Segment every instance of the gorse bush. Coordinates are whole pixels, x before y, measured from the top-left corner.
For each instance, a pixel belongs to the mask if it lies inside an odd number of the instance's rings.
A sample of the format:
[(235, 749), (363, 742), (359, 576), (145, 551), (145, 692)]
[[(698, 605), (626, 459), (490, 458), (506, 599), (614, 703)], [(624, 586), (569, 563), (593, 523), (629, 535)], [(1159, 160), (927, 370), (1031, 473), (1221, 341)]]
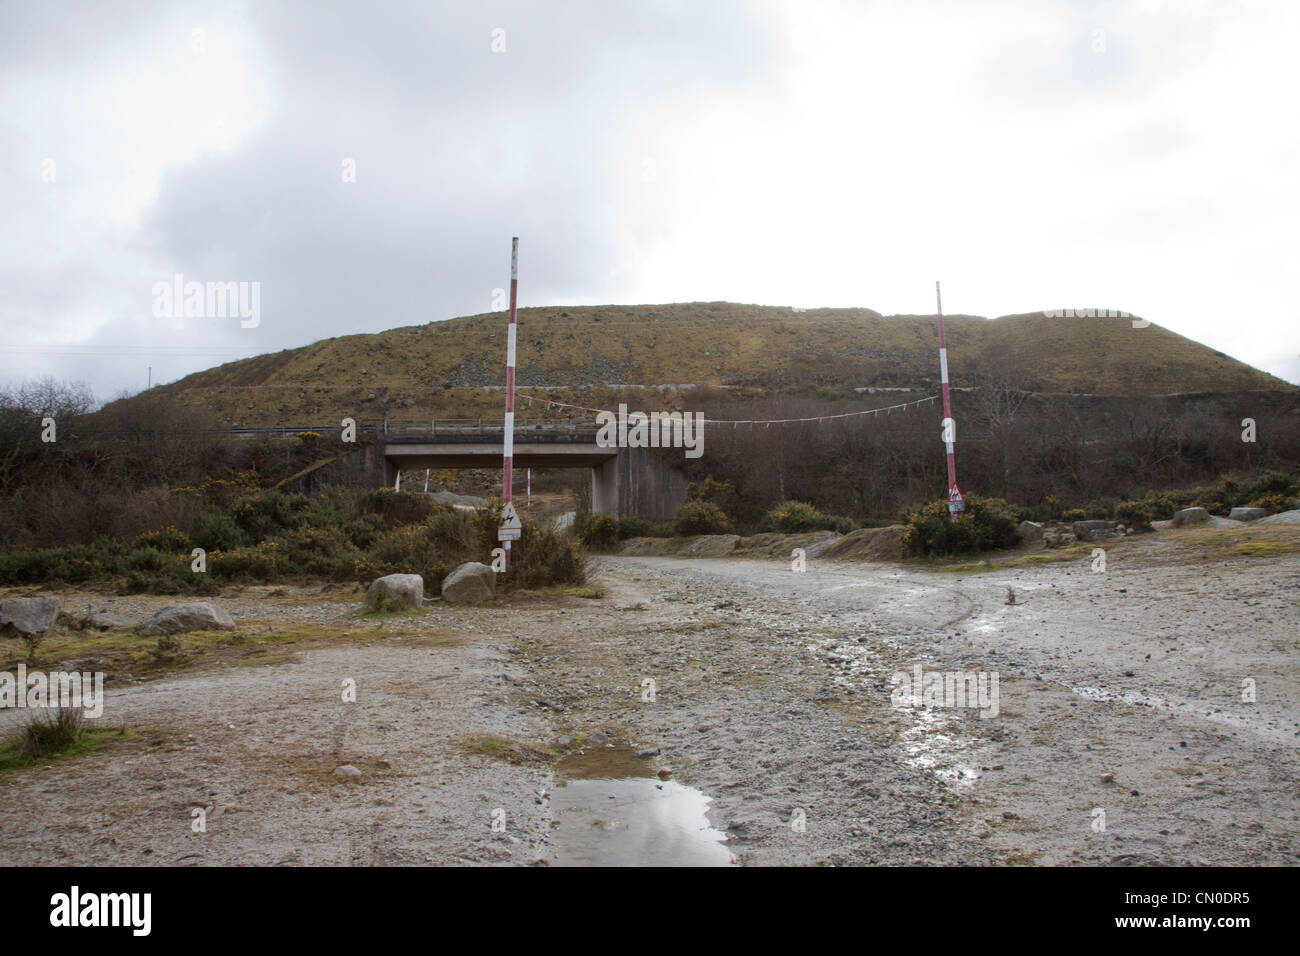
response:
[(808, 503), (787, 500), (768, 512), (760, 528), (763, 531), (794, 533), (823, 530), (828, 530), (846, 534), (855, 529), (855, 524), (851, 519), (824, 514)]
[(1143, 501), (1129, 501), (1117, 505), (1114, 511), (1114, 518), (1126, 526), (1138, 531), (1150, 530), (1154, 512), (1150, 505)]
[(718, 506), (706, 501), (688, 501), (678, 508), (673, 523), (674, 531), (680, 536), (723, 533), (729, 530), (729, 523), (726, 515)]
[[(101, 581), (128, 593), (212, 593), (223, 584), (321, 579), (366, 583), (388, 572), (422, 574), (429, 589), (436, 589), (449, 571), (465, 561), (491, 562), (500, 520), (500, 505), (489, 505), (476, 511), (458, 510), (410, 493), (325, 494), (318, 498), (271, 491), (239, 497), (226, 512), (215, 508), (200, 517), (192, 535), (168, 526), (124, 542), (102, 536), (90, 545), (0, 552), (0, 586)], [(505, 587), (538, 587), (547, 584), (583, 584), (586, 563), (578, 547), (525, 518), (523, 539), (513, 544), (508, 572), (497, 580)], [(192, 571), (192, 547), (206, 550), (206, 572)]]
[(946, 500), (933, 501), (905, 516), (904, 548), (913, 555), (948, 555), (1008, 548), (1018, 543), (1017, 518), (1004, 500), (971, 496), (966, 499), (966, 510), (955, 517), (949, 516)]
[(617, 546), (620, 539), (620, 521), (613, 516), (604, 514), (581, 513), (575, 518), (575, 534), (584, 546), (594, 551), (612, 552)]
[(627, 516), (619, 520), (618, 527), (618, 535), (621, 540), (638, 537), (671, 537), (675, 534), (671, 522), (658, 522), (638, 516)]

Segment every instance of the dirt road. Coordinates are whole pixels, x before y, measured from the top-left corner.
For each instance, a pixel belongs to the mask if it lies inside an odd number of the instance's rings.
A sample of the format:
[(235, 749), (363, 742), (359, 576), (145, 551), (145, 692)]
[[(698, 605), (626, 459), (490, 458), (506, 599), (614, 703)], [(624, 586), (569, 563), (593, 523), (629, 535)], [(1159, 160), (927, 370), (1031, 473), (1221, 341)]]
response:
[[(1300, 860), (1300, 602), (1300, 556), (1237, 557), (1209, 564), (1164, 534), (1112, 546), (1104, 573), (1086, 559), (972, 573), (810, 561), (802, 574), (781, 560), (602, 557), (596, 570), (605, 598), (556, 597), (480, 609), (438, 606), (421, 618), (360, 625), (344, 642), (294, 645), (295, 656), (280, 663), (207, 670), (111, 690), (105, 717), (145, 729), (130, 740), (59, 766), (0, 775), (0, 863), (528, 864), (557, 858), (552, 789), (576, 754), (623, 756), (623, 763), (663, 771), (712, 798), (708, 817), (740, 864), (1291, 864)], [(355, 603), (235, 594), (223, 600), (242, 628), (352, 625)], [(921, 670), (997, 677), (996, 714), (952, 706), (914, 707), (894, 693), (893, 675), (914, 673)], [(355, 679), (357, 703), (342, 702), (339, 687)], [(352, 780), (331, 775), (344, 762), (363, 772)], [(193, 809), (204, 809), (207, 832), (193, 833)], [(625, 756), (624, 746), (661, 752), (639, 760)]]

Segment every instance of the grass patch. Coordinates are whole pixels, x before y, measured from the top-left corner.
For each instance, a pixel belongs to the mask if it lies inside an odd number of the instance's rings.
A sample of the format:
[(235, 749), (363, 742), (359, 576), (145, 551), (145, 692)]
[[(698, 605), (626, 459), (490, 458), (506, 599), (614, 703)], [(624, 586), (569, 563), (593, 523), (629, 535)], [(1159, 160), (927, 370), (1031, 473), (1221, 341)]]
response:
[(0, 772), (35, 768), (57, 761), (72, 759), (101, 749), (117, 741), (130, 738), (134, 734), (124, 726), (111, 728), (72, 726), (64, 715), (68, 708), (51, 714), (43, 714), (31, 720), (16, 737), (0, 745)]
[(41, 646), (37, 662), (29, 662), (17, 639), (0, 642), (0, 669), (13, 671), (21, 661), (30, 668), (42, 669), (55, 662), (75, 661), (79, 670), (103, 671), (109, 680), (152, 678), (171, 672), (200, 670), (215, 666), (246, 666), (279, 664), (293, 659), (303, 651), (333, 645), (355, 643), (393, 643), (408, 647), (448, 647), (463, 644), (466, 639), (445, 629), (401, 627), (401, 622), (410, 616), (395, 615), (388, 626), (379, 618), (371, 626), (357, 620), (334, 624), (286, 624), (280, 621), (241, 621), (239, 631), (195, 631), (171, 637), (166, 645), (130, 631), (52, 633)]
[(1273, 525), (1269, 526), (1246, 526), (1239, 528), (1216, 529), (1194, 528), (1175, 529), (1177, 542), (1199, 549), (1200, 557), (1208, 561), (1236, 557), (1269, 558), (1300, 552), (1300, 525)]
[(543, 763), (553, 761), (559, 756), (547, 745), (523, 742), (495, 735), (484, 735), (466, 740), (461, 747), (465, 753), (505, 760), (512, 764)]

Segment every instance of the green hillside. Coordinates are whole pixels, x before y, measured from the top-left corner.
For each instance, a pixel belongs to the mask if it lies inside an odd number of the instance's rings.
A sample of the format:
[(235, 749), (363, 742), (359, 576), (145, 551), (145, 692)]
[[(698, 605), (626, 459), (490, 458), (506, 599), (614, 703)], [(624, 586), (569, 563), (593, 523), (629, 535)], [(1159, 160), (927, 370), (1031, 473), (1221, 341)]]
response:
[[(935, 316), (885, 315), (866, 309), (815, 309), (805, 311), (719, 302), (658, 305), (530, 308), (519, 310), (518, 384), (546, 388), (549, 398), (592, 401), (616, 386), (698, 385), (739, 387), (748, 396), (873, 387), (929, 389), (938, 385), (937, 334)], [(289, 425), (326, 423), (347, 415), (366, 421), (490, 415), (500, 412), (501, 396), (491, 387), (504, 384), (506, 314), (498, 312), (373, 333), (326, 339), (301, 348), (225, 364), (153, 390), (233, 425)], [(1034, 392), (1127, 395), (1296, 389), (1283, 381), (1156, 325), (1135, 329), (1129, 318), (1053, 318), (1041, 312), (996, 318), (956, 315), (947, 318), (950, 364), (955, 387), (1005, 381)]]

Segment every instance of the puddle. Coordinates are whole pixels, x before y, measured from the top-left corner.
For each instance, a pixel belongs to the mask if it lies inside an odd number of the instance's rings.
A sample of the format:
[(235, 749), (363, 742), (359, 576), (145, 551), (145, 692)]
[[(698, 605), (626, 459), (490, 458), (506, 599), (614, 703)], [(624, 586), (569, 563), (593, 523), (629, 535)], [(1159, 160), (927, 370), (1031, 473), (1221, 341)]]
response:
[(551, 860), (553, 866), (729, 866), (735, 861), (723, 842), (724, 834), (710, 826), (705, 813), (711, 799), (698, 791), (673, 781), (640, 776), (621, 779), (573, 779), (556, 785), (550, 797), (556, 826), (554, 836), (558, 848)]
[(655, 772), (651, 760), (636, 757), (633, 747), (623, 745), (592, 747), (563, 756), (556, 764), (556, 774), (561, 780), (584, 779), (606, 779), (642, 777), (653, 777)]

